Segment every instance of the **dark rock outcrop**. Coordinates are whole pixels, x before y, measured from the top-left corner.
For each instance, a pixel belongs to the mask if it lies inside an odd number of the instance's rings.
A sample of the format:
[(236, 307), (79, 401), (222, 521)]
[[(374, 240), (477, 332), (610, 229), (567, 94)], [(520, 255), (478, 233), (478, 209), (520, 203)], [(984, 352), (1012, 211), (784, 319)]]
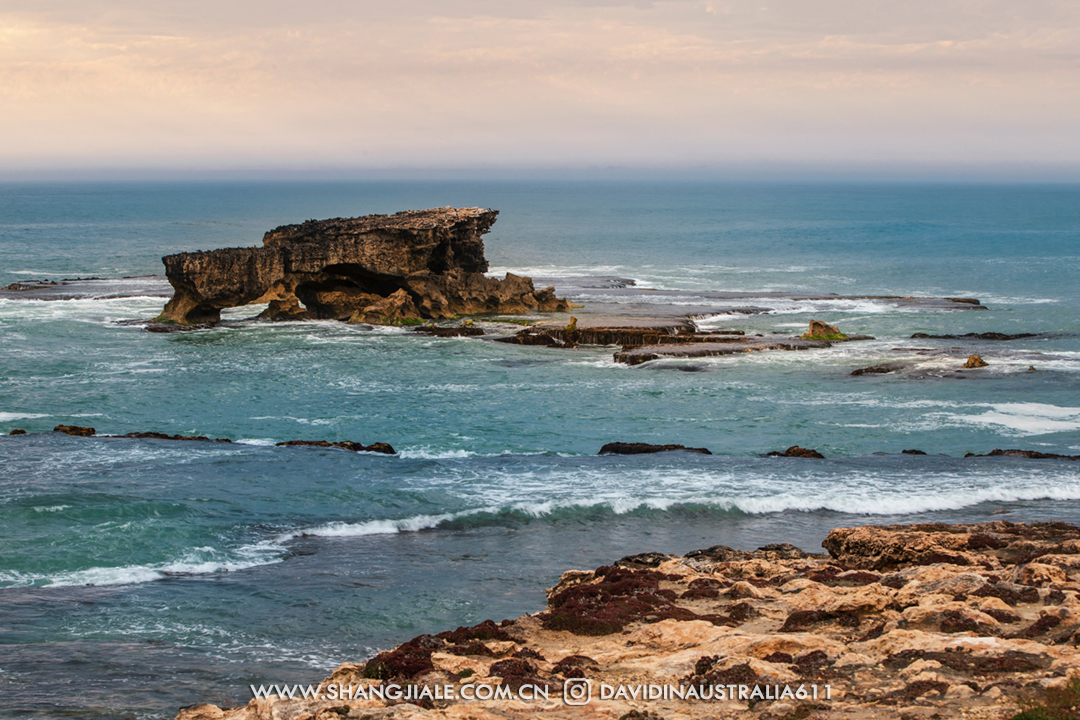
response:
[(191, 325), (180, 325), (169, 323), (152, 322), (146, 324), (144, 328), (147, 332), (158, 333), (169, 333), (209, 329), (213, 325), (206, 323), (202, 323)]
[(134, 432), (119, 436), (106, 436), (109, 437), (120, 437), (138, 439), (158, 439), (178, 441), (193, 441), (208, 442), (231, 443), (232, 441), (226, 438), (212, 438), (205, 436), (184, 436), (177, 434), (171, 435), (159, 432)]
[(782, 452), (778, 451), (773, 451), (765, 454), (764, 457), (770, 457), (774, 456), (779, 457), (810, 458), (815, 459), (826, 459), (823, 455), (817, 451), (812, 449), (803, 448), (799, 446), (792, 446)]
[(95, 428), (91, 427), (63, 425), (59, 425), (53, 428), (53, 432), (58, 432), (69, 435), (83, 437), (89, 437), (95, 435)]
[(1046, 453), (1030, 450), (1011, 449), (1007, 450), (995, 449), (989, 453), (984, 455), (980, 455), (972, 453), (968, 453), (963, 457), (1015, 457), (1031, 459), (1050, 459), (1073, 460), (1080, 460), (1080, 455), (1071, 456), (1051, 453)]
[(10, 431), (9, 435), (23, 435), (27, 434), (27, 431), (23, 429), (14, 429)]
[(317, 441), (294, 440), (276, 443), (276, 446), (301, 446), (324, 447), (335, 447), (357, 452), (372, 452), (384, 454), (396, 454), (396, 450), (387, 443), (377, 442), (367, 446), (357, 442), (347, 441), (330, 442), (321, 440)]
[(888, 363), (857, 369), (849, 373), (853, 376), (857, 376), (877, 374), (890, 374), (905, 369), (907, 365), (899, 363)]
[(744, 332), (739, 330), (695, 332), (690, 324), (674, 323), (668, 327), (659, 327), (648, 325), (640, 327), (626, 326), (599, 326), (595, 325), (579, 326), (574, 321), (564, 327), (557, 327), (548, 323), (523, 329), (513, 336), (498, 339), (502, 342), (525, 345), (540, 345), (565, 348), (574, 348), (580, 345), (621, 345), (624, 350), (642, 346), (678, 344), (738, 342), (743, 340)]
[(685, 451), (710, 455), (712, 454), (707, 448), (694, 448), (676, 444), (656, 445), (644, 443), (632, 443), (614, 442), (603, 445), (599, 451), (598, 455), (617, 454), (622, 455), (645, 454), (674, 451)]
[(470, 321), (454, 327), (443, 327), (430, 324), (413, 328), (413, 332), (444, 338), (467, 337), (483, 336), (485, 334), (484, 329), (474, 326)]
[(536, 291), (530, 279), (508, 274), (503, 281), (488, 277), (482, 237), (496, 220), (497, 210), (446, 208), (334, 219), (278, 227), (265, 234), (262, 247), (232, 248), (172, 255), (162, 258), (175, 294), (165, 307), (158, 321), (187, 325), (219, 322), (221, 309), (259, 302), (270, 303), (263, 316), (270, 319), (333, 319), (384, 324), (420, 319), (437, 319), (470, 314), (569, 310), (569, 304), (556, 298), (552, 288)]
[(496, 341), (514, 344), (572, 349), (577, 347), (576, 343), (558, 338), (551, 331), (532, 328), (526, 328), (511, 336), (497, 339)]
[(778, 339), (733, 337), (721, 339), (710, 339), (704, 342), (668, 343), (654, 345), (628, 346), (613, 355), (615, 362), (634, 366), (658, 359), (677, 358), (700, 358), (733, 355), (744, 353), (778, 350), (793, 351), (827, 348), (832, 346), (829, 340), (807, 340), (799, 338), (782, 338)]

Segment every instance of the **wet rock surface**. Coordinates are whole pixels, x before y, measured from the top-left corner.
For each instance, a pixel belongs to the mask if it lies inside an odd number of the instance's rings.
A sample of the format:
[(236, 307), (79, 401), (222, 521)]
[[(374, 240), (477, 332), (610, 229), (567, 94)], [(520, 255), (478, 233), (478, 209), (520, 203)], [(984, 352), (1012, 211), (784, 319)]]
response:
[(72, 436), (83, 437), (90, 437), (96, 434), (95, 428), (91, 427), (66, 425), (61, 424), (54, 427), (52, 432), (57, 432)]
[(394, 214), (332, 219), (278, 227), (264, 234), (262, 247), (232, 248), (172, 255), (162, 258), (174, 293), (158, 320), (179, 325), (213, 324), (219, 321), (221, 309), (255, 303), (269, 303), (262, 317), (269, 319), (332, 319), (382, 324), (399, 324), (408, 320), (449, 318), (460, 315), (568, 310), (570, 304), (556, 298), (551, 288), (536, 291), (530, 279), (509, 274), (502, 280), (487, 277), (482, 237), (496, 220), (497, 210), (447, 207)]
[(709, 455), (713, 454), (707, 449), (689, 447), (679, 444), (668, 444), (660, 445), (641, 443), (612, 442), (603, 445), (598, 453), (600, 455), (625, 455), (648, 454), (675, 451), (684, 451)]
[(482, 328), (477, 327), (470, 322), (466, 322), (454, 327), (447, 327), (432, 325), (424, 325), (413, 328), (414, 332), (432, 336), (446, 338), (483, 336), (485, 332)]
[[(191, 442), (206, 442), (231, 444), (233, 440), (226, 438), (213, 438), (208, 436), (171, 434), (152, 431), (131, 432), (123, 435), (98, 435), (93, 427), (58, 425), (52, 431), (78, 437), (90, 437), (106, 439), (144, 439)], [(276, 443), (276, 446), (287, 446), (338, 448), (354, 452), (368, 452), (391, 455), (398, 453), (389, 443), (377, 442), (367, 445), (353, 441), (291, 440)], [(8, 435), (27, 435), (26, 430), (14, 429)]]
[(193, 441), (208, 442), (231, 443), (231, 439), (221, 438), (211, 438), (207, 436), (184, 436), (176, 434), (172, 435), (159, 432), (134, 432), (119, 436), (104, 436), (107, 437), (120, 437), (142, 439), (157, 439), (179, 441)]
[(158, 333), (171, 333), (209, 329), (213, 327), (213, 324), (204, 323), (185, 325), (173, 323), (148, 322), (143, 327), (147, 332)]
[(774, 350), (791, 351), (826, 348), (832, 346), (828, 340), (808, 340), (797, 338), (770, 339), (766, 338), (733, 338), (725, 341), (708, 340), (699, 343), (651, 345), (625, 348), (621, 351), (614, 354), (615, 361), (629, 365), (637, 365), (655, 360), (667, 358), (694, 358), (713, 357)]
[(50, 301), (80, 299), (105, 299), (140, 296), (168, 298), (172, 293), (172, 288), (163, 276), (149, 276), (113, 278), (69, 278), (58, 281), (45, 279), (13, 283), (0, 289), (0, 298), (24, 300), (41, 300)]
[(1011, 457), (1031, 459), (1041, 459), (1080, 460), (1080, 455), (1071, 456), (1030, 450), (1011, 449), (1007, 450), (995, 449), (989, 453), (981, 455), (972, 453), (968, 453), (963, 457)]
[[(752, 552), (716, 546), (678, 556), (646, 552), (594, 570), (569, 570), (548, 593), (547, 609), (537, 614), (414, 638), (365, 662), (346, 662), (322, 683), (371, 687), (394, 682), (419, 686), (548, 687), (551, 699), (532, 703), (521, 699), (388, 701), (379, 699), (291, 700), (272, 697), (227, 710), (204, 704), (183, 709), (177, 720), (197, 718), (327, 720), (339, 717), (404, 718), (759, 718), (1012, 718), (1021, 701), (1033, 694), (1058, 692), (1080, 674), (1080, 528), (1062, 523), (872, 526), (833, 530), (823, 543), (829, 554), (810, 554), (788, 544), (769, 545)], [(600, 682), (609, 686), (676, 685), (700, 688), (688, 698), (595, 697)], [(562, 690), (586, 679), (594, 684), (594, 701), (578, 707), (561, 702)], [(744, 685), (744, 697), (719, 697), (714, 688)]]
[(739, 342), (744, 335), (744, 331), (738, 330), (711, 331), (704, 333), (695, 331), (691, 326), (679, 324), (655, 327), (651, 326), (641, 327), (627, 326), (577, 325), (576, 318), (571, 317), (571, 323), (564, 327), (552, 327), (546, 324), (524, 329), (511, 338), (502, 338), (500, 341), (526, 345), (542, 345), (571, 348), (583, 345), (621, 345), (625, 348), (652, 345), (669, 345), (699, 343)]
[(332, 442), (321, 440), (314, 441), (302, 440), (294, 440), (275, 443), (277, 446), (304, 446), (309, 447), (340, 448), (355, 452), (370, 452), (394, 455), (396, 452), (393, 447), (386, 443), (378, 442), (366, 446), (361, 443), (350, 441), (340, 441)]
[(849, 373), (853, 376), (891, 374), (899, 372), (911, 366), (910, 364), (896, 363), (886, 363), (883, 364), (857, 369)]
[(784, 451), (773, 451), (765, 454), (764, 457), (779, 457), (800, 458), (825, 459), (825, 456), (815, 450), (801, 447), (796, 445), (788, 448)]
[(746, 337), (739, 331), (699, 333), (676, 330), (665, 335), (662, 340), (647, 338), (640, 343), (624, 346), (621, 352), (614, 353), (615, 362), (636, 365), (663, 358), (695, 358), (777, 350), (789, 351), (827, 348), (838, 342), (873, 339), (868, 336), (843, 334), (834, 326), (812, 320), (806, 333), (799, 337), (783, 338)]

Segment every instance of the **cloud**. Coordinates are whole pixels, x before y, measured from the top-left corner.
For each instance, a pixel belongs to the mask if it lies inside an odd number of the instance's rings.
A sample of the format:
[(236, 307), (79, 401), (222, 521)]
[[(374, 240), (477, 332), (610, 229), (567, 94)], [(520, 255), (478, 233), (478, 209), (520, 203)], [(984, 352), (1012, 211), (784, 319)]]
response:
[(840, 0), (763, 2), (504, 0), (365, 2), (240, 2), (116, 0), (91, 4), (57, 0), (8, 0), (0, 20), (0, 160), (28, 165), (73, 163), (164, 164), (232, 163), (377, 165), (396, 164), (660, 163), (777, 160), (1068, 162), (1080, 163), (1080, 144), (1073, 129), (1080, 120), (1080, 6), (1073, 2), (885, 2)]

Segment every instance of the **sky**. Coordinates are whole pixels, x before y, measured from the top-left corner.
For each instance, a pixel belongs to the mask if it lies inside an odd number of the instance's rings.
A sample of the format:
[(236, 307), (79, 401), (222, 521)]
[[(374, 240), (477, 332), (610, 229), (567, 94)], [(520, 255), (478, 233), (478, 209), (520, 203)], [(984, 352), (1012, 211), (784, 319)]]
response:
[(385, 169), (642, 168), (665, 172), (879, 172), (1080, 178), (1080, 3), (1076, 0), (762, 0), (755, 2), (712, 0), (383, 0), (0, 0), (0, 178), (101, 171), (344, 173)]

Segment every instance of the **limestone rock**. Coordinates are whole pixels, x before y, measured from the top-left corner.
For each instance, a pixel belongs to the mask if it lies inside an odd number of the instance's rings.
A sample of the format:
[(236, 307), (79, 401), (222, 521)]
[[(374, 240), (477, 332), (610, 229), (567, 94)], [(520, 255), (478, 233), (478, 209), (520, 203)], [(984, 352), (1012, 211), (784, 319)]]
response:
[(200, 704), (182, 708), (177, 716), (177, 720), (216, 720), (224, 716), (224, 712), (216, 706), (209, 704)]
[(972, 353), (962, 367), (969, 369), (980, 368), (988, 366), (988, 363), (984, 361), (980, 355), (974, 354)]
[(1064, 584), (1067, 580), (1065, 571), (1061, 567), (1037, 562), (1032, 562), (1015, 568), (1012, 577), (1012, 581), (1018, 584), (1023, 585), (1042, 587), (1055, 584)]
[(846, 339), (846, 335), (840, 331), (838, 327), (816, 320), (810, 320), (808, 331), (801, 336), (804, 339), (819, 339), (823, 340)]
[(261, 317), (268, 319), (331, 319), (387, 324), (419, 319), (437, 319), (469, 314), (569, 310), (569, 303), (555, 297), (552, 288), (536, 291), (530, 279), (509, 274), (502, 280), (487, 277), (482, 237), (494, 223), (498, 212), (477, 208), (444, 208), (308, 222), (276, 228), (265, 234), (262, 247), (232, 248), (164, 256), (167, 277), (175, 291), (158, 320), (183, 326), (219, 322), (221, 309), (262, 302), (270, 304)]
[[(548, 594), (548, 609), (535, 615), (416, 637), (362, 664), (344, 663), (323, 683), (463, 686), (472, 682), (509, 690), (535, 683), (550, 688), (550, 699), (532, 703), (508, 697), (486, 701), (449, 700), (421, 706), (375, 699), (342, 701), (263, 699), (229, 711), (203, 705), (182, 710), (176, 720), (252, 720), (259, 718), (330, 720), (341, 717), (433, 720), (683, 718), (687, 720), (816, 717), (875, 718), (958, 717), (1005, 720), (1017, 714), (1019, 702), (1046, 688), (1062, 688), (1080, 673), (1080, 602), (1068, 572), (1080, 566), (1080, 528), (1060, 523), (1019, 524), (998, 522), (962, 525), (929, 524), (835, 529), (823, 543), (832, 557), (813, 556), (787, 545), (766, 546), (751, 552), (716, 545), (681, 558), (646, 552), (594, 571), (569, 571)], [(743, 686), (745, 692), (776, 693), (781, 686), (831, 688), (828, 701), (775, 696), (757, 703), (749, 697), (706, 701), (671, 698), (609, 697), (579, 707), (563, 703), (561, 693), (574, 680), (616, 686)]]

